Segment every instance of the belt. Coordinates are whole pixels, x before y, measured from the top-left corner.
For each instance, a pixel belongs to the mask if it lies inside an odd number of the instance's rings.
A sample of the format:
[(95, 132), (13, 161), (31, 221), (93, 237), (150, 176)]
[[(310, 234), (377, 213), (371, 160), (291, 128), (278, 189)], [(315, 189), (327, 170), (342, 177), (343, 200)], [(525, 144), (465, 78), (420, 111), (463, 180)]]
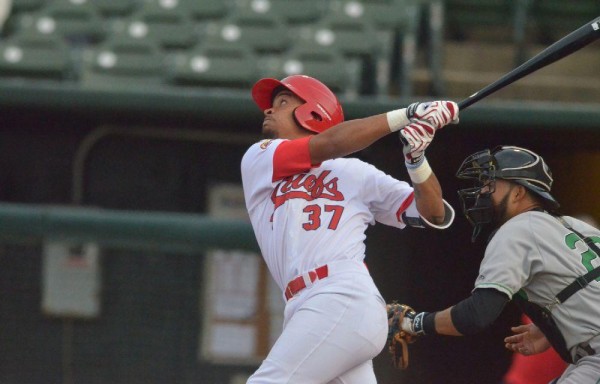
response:
[(313, 283), (314, 281), (323, 279), (327, 277), (329, 273), (327, 265), (323, 265), (313, 270), (307, 272), (291, 280), (286, 287), (285, 294), (286, 300), (289, 300), (302, 290)]

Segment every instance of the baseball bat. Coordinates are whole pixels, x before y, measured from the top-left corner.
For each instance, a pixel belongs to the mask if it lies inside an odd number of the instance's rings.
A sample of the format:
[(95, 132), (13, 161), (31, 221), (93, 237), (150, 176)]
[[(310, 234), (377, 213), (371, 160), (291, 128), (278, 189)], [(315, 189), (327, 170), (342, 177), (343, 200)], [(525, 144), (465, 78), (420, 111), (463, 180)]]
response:
[(514, 82), (529, 74), (554, 62), (580, 49), (594, 41), (600, 37), (600, 17), (577, 29), (554, 43), (533, 57), (495, 81), (458, 103), (459, 108), (461, 111), (480, 100)]

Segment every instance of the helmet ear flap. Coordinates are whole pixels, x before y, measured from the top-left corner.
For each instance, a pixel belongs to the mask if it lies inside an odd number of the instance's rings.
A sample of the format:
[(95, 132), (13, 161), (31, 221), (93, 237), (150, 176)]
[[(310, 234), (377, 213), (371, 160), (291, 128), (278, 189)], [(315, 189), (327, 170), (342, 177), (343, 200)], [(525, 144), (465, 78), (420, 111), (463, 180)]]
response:
[(315, 132), (321, 132), (328, 128), (324, 122), (322, 116), (316, 112), (311, 103), (308, 102), (301, 105), (296, 108), (293, 114), (295, 120), (298, 125), (308, 130)]

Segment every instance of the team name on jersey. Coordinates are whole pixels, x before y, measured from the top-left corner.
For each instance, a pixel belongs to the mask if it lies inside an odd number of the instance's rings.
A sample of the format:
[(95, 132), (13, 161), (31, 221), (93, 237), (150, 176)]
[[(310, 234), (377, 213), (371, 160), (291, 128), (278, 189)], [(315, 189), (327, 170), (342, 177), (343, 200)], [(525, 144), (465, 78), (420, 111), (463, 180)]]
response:
[(274, 205), (274, 209), (276, 209), (290, 199), (302, 199), (310, 201), (320, 198), (336, 201), (340, 201), (344, 200), (344, 195), (338, 189), (337, 183), (338, 177), (327, 179), (331, 171), (325, 170), (318, 175), (308, 174), (302, 174), (285, 178), (274, 188), (271, 198)]

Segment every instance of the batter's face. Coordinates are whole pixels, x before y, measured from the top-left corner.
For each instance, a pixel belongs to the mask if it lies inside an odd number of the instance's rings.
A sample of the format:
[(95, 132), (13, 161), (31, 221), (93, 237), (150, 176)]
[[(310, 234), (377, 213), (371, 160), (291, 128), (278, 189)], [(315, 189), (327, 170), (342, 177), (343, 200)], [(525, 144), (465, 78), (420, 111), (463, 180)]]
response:
[(262, 132), (265, 137), (276, 139), (274, 138), (293, 139), (305, 136), (307, 131), (297, 125), (293, 115), (295, 109), (305, 102), (288, 90), (281, 90), (273, 99), (272, 107), (264, 110), (264, 119), (262, 127)]

